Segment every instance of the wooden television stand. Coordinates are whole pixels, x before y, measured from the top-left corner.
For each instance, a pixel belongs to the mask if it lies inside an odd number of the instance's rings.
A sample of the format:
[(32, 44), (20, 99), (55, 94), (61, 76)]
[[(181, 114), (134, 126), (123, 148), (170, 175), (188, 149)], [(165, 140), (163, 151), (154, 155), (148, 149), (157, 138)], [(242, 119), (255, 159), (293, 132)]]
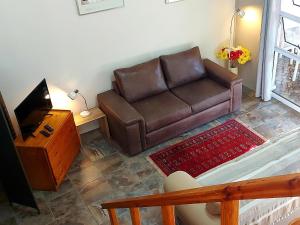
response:
[[(51, 110), (42, 123), (33, 134), (36, 137), (30, 137), (24, 142), (20, 136), (16, 139), (15, 144), (17, 148), (25, 170), (32, 188), (37, 190), (52, 191), (56, 191), (64, 179), (65, 176), (72, 163), (80, 150), (80, 139), (75, 124), (72, 112), (67, 110)], [(50, 137), (46, 137), (39, 132), (48, 124), (55, 129), (54, 130)]]

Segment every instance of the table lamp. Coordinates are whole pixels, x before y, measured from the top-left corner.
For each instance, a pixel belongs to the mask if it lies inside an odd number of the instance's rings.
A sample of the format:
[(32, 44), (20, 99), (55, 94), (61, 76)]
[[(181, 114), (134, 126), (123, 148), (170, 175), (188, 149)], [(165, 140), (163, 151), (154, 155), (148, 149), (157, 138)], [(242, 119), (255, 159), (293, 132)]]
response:
[(84, 100), (86, 108), (86, 110), (85, 110), (81, 112), (80, 111), (80, 116), (84, 118), (85, 117), (89, 116), (90, 114), (88, 107), (87, 102), (84, 96), (80, 93), (78, 89), (75, 89), (75, 90), (69, 93), (68, 96), (70, 99), (74, 100), (76, 99), (78, 95), (82, 97)]

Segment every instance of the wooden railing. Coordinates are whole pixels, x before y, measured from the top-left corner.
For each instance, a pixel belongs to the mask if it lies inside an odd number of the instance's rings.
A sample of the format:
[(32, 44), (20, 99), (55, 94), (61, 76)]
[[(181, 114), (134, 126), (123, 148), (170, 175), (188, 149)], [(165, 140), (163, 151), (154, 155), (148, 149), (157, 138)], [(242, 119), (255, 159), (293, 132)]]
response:
[(275, 198), (300, 196), (300, 173), (294, 174), (272, 177), (243, 181), (193, 189), (141, 197), (131, 198), (103, 203), (102, 206), (103, 209), (108, 209), (110, 220), (112, 225), (117, 225), (119, 224), (116, 212), (116, 208), (129, 208), (131, 213), (132, 223), (134, 225), (141, 225), (141, 221), (139, 208), (144, 207), (148, 207), (161, 206), (163, 222), (163, 225), (175, 225), (175, 220), (174, 205), (181, 205), (214, 202), (221, 202), (221, 225), (238, 225), (239, 221), (239, 200)]

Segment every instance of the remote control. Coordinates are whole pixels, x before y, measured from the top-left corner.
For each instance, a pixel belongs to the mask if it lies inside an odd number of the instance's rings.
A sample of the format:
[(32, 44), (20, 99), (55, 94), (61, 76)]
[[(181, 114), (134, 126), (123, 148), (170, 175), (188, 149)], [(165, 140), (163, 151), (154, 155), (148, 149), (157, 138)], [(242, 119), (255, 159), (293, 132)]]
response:
[(44, 126), (45, 129), (50, 132), (53, 132), (54, 130), (51, 126), (47, 124), (47, 125)]
[(46, 137), (50, 137), (50, 135), (47, 131), (43, 130), (39, 132)]

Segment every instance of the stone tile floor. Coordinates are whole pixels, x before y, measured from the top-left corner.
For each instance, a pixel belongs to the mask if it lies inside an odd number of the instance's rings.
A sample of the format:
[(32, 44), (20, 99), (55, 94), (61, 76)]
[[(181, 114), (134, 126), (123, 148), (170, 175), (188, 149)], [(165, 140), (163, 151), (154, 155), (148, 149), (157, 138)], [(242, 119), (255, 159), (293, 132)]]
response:
[[(0, 194), (0, 225), (83, 225), (100, 225), (109, 224), (107, 216), (103, 214), (100, 205), (103, 201), (119, 198), (157, 193), (162, 191), (163, 178), (147, 160), (146, 157), (150, 154), (157, 151), (162, 148), (176, 143), (207, 129), (211, 128), (231, 118), (237, 118), (242, 121), (267, 138), (273, 138), (280, 134), (300, 126), (300, 114), (275, 100), (268, 102), (262, 102), (258, 99), (254, 97), (254, 93), (244, 88), (242, 108), (240, 112), (220, 118), (146, 151), (134, 157), (129, 157), (121, 153), (119, 149), (110, 144), (102, 138), (99, 132), (95, 131), (82, 135), (82, 138), (85, 149), (77, 158), (58, 192), (47, 192), (35, 191), (34, 194), (42, 213), (39, 215), (33, 210), (19, 206), (14, 206), (12, 209)], [(161, 224), (160, 208), (146, 208), (142, 210), (143, 225), (152, 225)], [(122, 224), (131, 224), (128, 210), (119, 210), (118, 214)]]

